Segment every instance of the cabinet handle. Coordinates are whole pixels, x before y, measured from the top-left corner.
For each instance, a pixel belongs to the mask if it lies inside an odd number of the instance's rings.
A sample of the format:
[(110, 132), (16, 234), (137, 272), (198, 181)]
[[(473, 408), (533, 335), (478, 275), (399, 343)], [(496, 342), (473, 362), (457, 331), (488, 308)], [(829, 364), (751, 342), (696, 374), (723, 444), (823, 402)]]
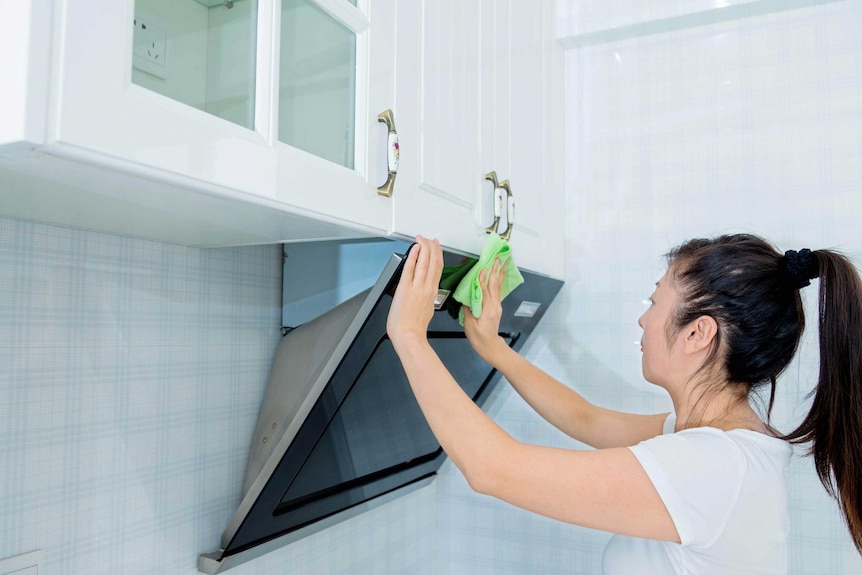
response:
[(495, 171), (491, 171), (485, 175), (484, 179), (492, 182), (494, 193), (494, 221), (489, 227), (485, 228), (485, 233), (489, 234), (496, 232), (502, 215), (503, 193), (499, 185)]
[(387, 162), (388, 176), (386, 182), (381, 186), (376, 189), (379, 196), (392, 197), (394, 186), (399, 164), (400, 154), (399, 140), (394, 121), (392, 109), (388, 109), (378, 115), (378, 122), (382, 122), (386, 125), (388, 130), (387, 147)]
[(500, 237), (508, 241), (510, 238), (514, 226), (515, 212), (515, 204), (509, 180), (500, 181), (500, 188), (504, 189), (507, 195), (507, 216), (508, 226), (506, 230)]

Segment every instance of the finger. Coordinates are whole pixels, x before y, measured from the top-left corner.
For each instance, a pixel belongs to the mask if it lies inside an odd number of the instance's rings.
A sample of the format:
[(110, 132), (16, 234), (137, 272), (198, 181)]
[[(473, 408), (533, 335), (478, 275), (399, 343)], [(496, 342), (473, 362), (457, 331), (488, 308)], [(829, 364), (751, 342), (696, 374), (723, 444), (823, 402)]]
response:
[(500, 278), (503, 277), (503, 263), (498, 257), (494, 262), (494, 286), (500, 282)]
[(420, 235), (416, 235), (416, 241), (422, 248), (418, 256), (415, 269), (413, 276), (413, 281), (414, 285), (421, 285), (425, 280), (428, 274), (428, 267), (431, 256), (431, 248), (429, 244), (429, 241)]
[(497, 260), (496, 259), (490, 268), (485, 268), (486, 278), (486, 286), (489, 290), (493, 285), (494, 278), (496, 273)]
[(482, 293), (483, 301), (489, 297), (489, 277), (490, 275), (487, 268), (483, 268), (485, 269), (480, 270), (479, 277), (479, 285)]
[(487, 284), (483, 286), (483, 297), (487, 297), (487, 301), (490, 303), (498, 301), (499, 299), (496, 289), (498, 283), (497, 279), (499, 275), (499, 268), (500, 259), (495, 259), (494, 263), (491, 268), (488, 278)]
[(439, 283), (442, 275), (443, 265), (443, 259), (442, 248), (438, 240), (434, 238), (433, 243), (433, 265), (432, 270), (433, 274), (431, 278), (433, 280), (435, 289)]
[(399, 284), (404, 283), (407, 285), (412, 285), (417, 260), (419, 253), (421, 250), (421, 245), (417, 243), (418, 244), (413, 245), (408, 254), (404, 264)]
[(506, 263), (503, 263), (499, 270), (497, 275), (496, 280), (495, 290), (497, 294), (500, 294), (502, 290), (502, 287), (505, 276)]

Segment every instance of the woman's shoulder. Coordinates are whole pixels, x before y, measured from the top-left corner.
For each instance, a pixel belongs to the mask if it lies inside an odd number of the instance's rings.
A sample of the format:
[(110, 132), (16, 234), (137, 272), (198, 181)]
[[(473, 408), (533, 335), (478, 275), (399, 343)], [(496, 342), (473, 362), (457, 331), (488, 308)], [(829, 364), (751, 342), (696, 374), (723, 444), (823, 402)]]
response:
[(676, 420), (676, 413), (669, 413), (664, 425), (664, 436), (670, 436), (675, 437), (682, 441), (702, 442), (711, 445), (718, 445), (722, 443), (739, 445), (753, 443), (767, 449), (782, 453), (792, 453), (792, 448), (789, 442), (778, 437), (778, 432), (758, 419), (749, 421), (742, 425), (737, 422), (728, 422), (725, 426), (720, 422), (714, 424), (685, 428), (675, 432)]
[(729, 459), (738, 458), (739, 452), (738, 441), (726, 432), (716, 428), (708, 427), (693, 427), (678, 431), (663, 434), (644, 441), (633, 447), (650, 451), (657, 457), (670, 457), (677, 460), (687, 458), (700, 459), (707, 454), (711, 454)]
[(758, 462), (757, 468), (762, 468), (763, 461), (770, 461), (774, 469), (783, 470), (789, 462), (793, 451), (791, 445), (786, 441), (767, 433), (746, 428), (737, 428), (726, 430), (710, 426), (688, 428), (656, 437), (644, 442), (646, 448), (660, 456), (666, 457), (685, 458), (696, 461), (708, 457), (720, 461), (722, 466), (748, 468), (754, 459)]

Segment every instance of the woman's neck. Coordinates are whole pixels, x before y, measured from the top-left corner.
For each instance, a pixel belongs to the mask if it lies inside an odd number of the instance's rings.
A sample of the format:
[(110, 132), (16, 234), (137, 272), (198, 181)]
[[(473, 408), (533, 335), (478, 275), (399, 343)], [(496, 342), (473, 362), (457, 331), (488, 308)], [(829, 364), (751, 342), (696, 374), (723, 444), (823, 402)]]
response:
[(710, 384), (704, 382), (690, 387), (677, 394), (671, 394), (676, 415), (676, 430), (698, 427), (713, 427), (727, 431), (734, 429), (747, 429), (763, 433), (769, 433), (769, 429), (749, 404), (747, 395), (742, 395), (734, 386), (719, 382)]

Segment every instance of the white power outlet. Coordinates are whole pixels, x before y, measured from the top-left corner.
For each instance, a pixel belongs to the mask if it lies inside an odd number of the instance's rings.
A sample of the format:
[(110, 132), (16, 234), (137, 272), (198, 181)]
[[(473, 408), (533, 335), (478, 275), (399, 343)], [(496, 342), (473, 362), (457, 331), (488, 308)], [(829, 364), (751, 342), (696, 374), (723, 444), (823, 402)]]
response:
[(137, 14), (134, 20), (133, 55), (133, 66), (141, 70), (166, 80), (166, 58), (167, 32), (163, 24), (155, 22), (153, 18), (145, 15)]

